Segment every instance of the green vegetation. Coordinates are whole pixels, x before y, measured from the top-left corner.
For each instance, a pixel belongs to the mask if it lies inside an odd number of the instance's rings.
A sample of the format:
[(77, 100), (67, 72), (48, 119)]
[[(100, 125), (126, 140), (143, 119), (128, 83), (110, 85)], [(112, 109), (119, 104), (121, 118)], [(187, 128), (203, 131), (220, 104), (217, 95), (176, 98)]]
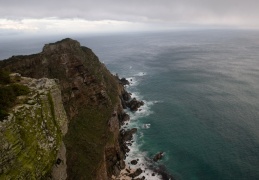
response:
[(21, 95), (25, 95), (29, 93), (29, 88), (20, 84), (10, 83), (10, 78), (8, 73), (4, 71), (0, 70), (0, 120), (3, 120), (8, 114), (8, 109), (14, 105), (15, 103), (16, 97)]
[(67, 152), (69, 153), (68, 158), (72, 159), (68, 163), (68, 174), (73, 175), (73, 177), (68, 177), (71, 179), (90, 179), (88, 180), (94, 179), (97, 168), (101, 165), (105, 146), (107, 141), (108, 136), (107, 128), (107, 124), (112, 111), (111, 107), (106, 109), (104, 108), (100, 109), (94, 108), (89, 107), (82, 112), (79, 116), (71, 121), (68, 134), (66, 136), (65, 143), (66, 141)]
[[(12, 113), (11, 120), (4, 123), (3, 128), (0, 134), (0, 138), (1, 140), (0, 145), (4, 144), (6, 146), (0, 146), (0, 179), (48, 179), (47, 177), (50, 173), (52, 167), (55, 163), (58, 150), (62, 141), (62, 134), (55, 115), (53, 93), (52, 95), (49, 89), (44, 92), (38, 91), (32, 91), (31, 94), (35, 103), (32, 105), (27, 103), (19, 105)], [(4, 93), (8, 93), (12, 92), (13, 96), (7, 96), (16, 98), (15, 95), (17, 94), (21, 95), (27, 93), (27, 88), (17, 86), (17, 84), (10, 84), (3, 86), (0, 89), (9, 89)]]
[(103, 162), (104, 149), (107, 144), (111, 145), (115, 143), (113, 133), (108, 130), (108, 121), (113, 113), (114, 107), (117, 102), (118, 93), (116, 89), (116, 85), (110, 82), (114, 81), (108, 81), (111, 83), (109, 93), (108, 93), (112, 101), (112, 105), (108, 107), (90, 107), (92, 106), (85, 107), (77, 117), (70, 121), (68, 134), (66, 136), (65, 141), (69, 160), (68, 161), (68, 174), (70, 175), (69, 179), (95, 179), (97, 171)]
[(98, 60), (94, 61), (84, 61), (86, 67), (90, 67), (89, 69), (96, 79), (96, 84), (105, 84), (105, 89), (112, 103), (107, 106), (92, 106), (90, 105), (81, 109), (76, 117), (70, 121), (68, 134), (66, 134), (65, 141), (66, 146), (68, 155), (67, 156), (68, 160), (67, 162), (69, 179), (86, 179), (91, 180), (96, 178), (96, 174), (98, 169), (102, 165), (103, 161), (105, 147), (108, 143), (108, 145), (114, 145), (115, 141), (113, 132), (110, 132), (108, 126), (108, 122), (114, 110), (115, 105), (119, 102), (118, 95), (119, 95), (118, 88), (118, 84), (115, 79), (105, 67)]
[(3, 85), (10, 83), (10, 79), (9, 74), (8, 72), (4, 71), (1, 69), (0, 70), (0, 84)]

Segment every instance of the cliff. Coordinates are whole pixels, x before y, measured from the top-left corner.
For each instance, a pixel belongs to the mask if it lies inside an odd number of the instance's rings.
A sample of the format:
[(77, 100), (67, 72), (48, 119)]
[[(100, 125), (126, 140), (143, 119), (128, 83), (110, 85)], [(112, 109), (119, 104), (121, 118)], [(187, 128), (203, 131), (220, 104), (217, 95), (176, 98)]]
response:
[[(85, 179), (89, 180), (94, 179), (109, 179), (113, 174), (116, 175), (125, 165), (124, 160), (124, 154), (121, 150), (119, 139), (119, 130), (120, 122), (124, 116), (120, 98), (124, 92), (123, 86), (117, 77), (113, 76), (99, 60), (97, 56), (88, 48), (80, 46), (79, 42), (71, 39), (65, 39), (55, 43), (45, 45), (41, 53), (27, 56), (14, 56), (6, 60), (0, 61), (0, 68), (8, 71), (18, 73), (25, 77), (35, 78), (34, 82), (38, 81), (47, 83), (51, 81), (54, 87), (59, 87), (61, 94), (60, 103), (55, 103), (59, 100), (58, 92), (47, 86), (45, 97), (40, 94), (43, 99), (28, 100), (19, 111), (15, 110), (14, 112), (24, 113), (21, 119), (15, 121), (11, 119), (3, 122), (11, 130), (3, 130), (1, 136), (9, 138), (9, 142), (16, 144), (11, 156), (17, 158), (22, 166), (28, 170), (27, 176), (36, 177), (36, 173), (41, 173), (41, 177), (49, 176), (55, 180), (55, 171), (62, 172), (64, 178), (66, 174), (59, 168), (62, 164), (66, 164), (67, 166), (67, 179)], [(23, 145), (15, 142), (22, 136), (16, 131), (21, 125), (15, 122), (26, 122), (28, 117), (28, 123), (24, 124), (24, 129), (28, 128), (36, 134), (32, 135), (26, 130), (21, 134), (25, 134), (27, 140)], [(62, 108), (57, 105), (64, 106), (68, 121), (68, 129), (64, 138), (62, 138), (63, 128), (61, 121), (57, 119), (57, 112), (64, 118), (62, 122), (66, 121), (62, 113)], [(16, 176), (19, 171), (18, 164), (13, 163), (8, 166), (10, 173)], [(43, 157), (43, 152), (35, 151), (34, 147), (41, 148), (38, 143), (42, 141), (42, 149), (46, 148), (53, 153), (46, 153)], [(34, 126), (39, 126), (39, 128), (48, 127), (45, 134), (41, 132), (37, 134), (37, 130)], [(33, 111), (43, 111), (44, 108), (49, 110), (41, 114), (42, 121), (38, 120), (38, 115)], [(24, 154), (19, 158), (19, 149), (24, 149)], [(42, 167), (38, 167), (36, 162), (42, 162)], [(36, 102), (45, 102), (42, 104), (32, 104)], [(49, 174), (52, 167), (52, 175)], [(6, 141), (1, 140), (1, 144)], [(63, 139), (64, 145), (61, 144)], [(56, 91), (56, 95), (52, 93)], [(8, 117), (16, 117), (12, 115)], [(34, 124), (36, 119), (38, 122)], [(55, 80), (48, 80), (46, 78)]]
[[(44, 79), (36, 79), (21, 77), (17, 74), (12, 74), (12, 78), (14, 82), (28, 87), (29, 91), (28, 95), (19, 96), (16, 101), (15, 106), (11, 108), (8, 115), (4, 120), (0, 122), (0, 179), (35, 179), (46, 178), (51, 168), (56, 161), (57, 156), (62, 143), (62, 137), (67, 133), (67, 117), (61, 99), (61, 92), (58, 85), (56, 84), (55, 80), (43, 78)], [(66, 171), (60, 171), (63, 176), (55, 176), (60, 179), (60, 177), (66, 177)]]

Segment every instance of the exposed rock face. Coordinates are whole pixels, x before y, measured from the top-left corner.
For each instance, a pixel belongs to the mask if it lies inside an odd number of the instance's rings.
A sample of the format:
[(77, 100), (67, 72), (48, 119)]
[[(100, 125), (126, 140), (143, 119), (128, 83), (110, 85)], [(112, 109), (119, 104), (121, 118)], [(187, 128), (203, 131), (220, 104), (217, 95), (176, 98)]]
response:
[(135, 128), (128, 130), (124, 131), (126, 130), (122, 130), (121, 129), (120, 134), (119, 138), (120, 136), (119, 142), (120, 140), (120, 145), (121, 151), (125, 154), (129, 152), (129, 147), (127, 146), (132, 145), (128, 142), (132, 140), (133, 136), (133, 134), (137, 132), (137, 129)]
[(52, 180), (63, 180), (67, 179), (67, 172), (66, 155), (66, 148), (64, 143), (62, 140), (62, 143), (59, 149), (56, 159), (55, 164), (52, 166), (51, 175), (50, 175)]
[(134, 128), (126, 131), (122, 130), (121, 133), (121, 134), (123, 141), (130, 141), (132, 138), (133, 134), (137, 132), (137, 128)]
[[(24, 76), (36, 78), (40, 78), (44, 77), (58, 79), (61, 86), (63, 100), (69, 120), (79, 113), (79, 107), (83, 107), (89, 105), (94, 107), (97, 106), (111, 106), (111, 101), (110, 97), (111, 93), (118, 93), (118, 83), (102, 63), (100, 63), (97, 57), (89, 48), (81, 47), (77, 41), (70, 39), (64, 39), (64, 40), (51, 44), (44, 45), (43, 52), (38, 54), (27, 56), (15, 56), (6, 61), (2, 61), (0, 65), (5, 69), (22, 74)], [(110, 92), (106, 91), (110, 89)]]
[(137, 111), (138, 109), (139, 108), (144, 105), (144, 102), (143, 101), (139, 101), (135, 98), (133, 98), (133, 99), (126, 103), (126, 106), (130, 108), (131, 111)]
[(130, 120), (130, 116), (126, 113), (121, 113), (123, 114), (119, 114), (119, 119), (120, 125), (122, 125), (126, 122)]
[[(23, 76), (35, 78), (48, 78), (57, 79), (60, 86), (62, 96), (62, 100), (69, 122), (68, 131), (64, 139), (65, 150), (59, 149), (53, 145), (56, 149), (51, 160), (55, 165), (57, 152), (61, 161), (56, 167), (62, 167), (63, 163), (67, 163), (67, 179), (85, 179), (89, 180), (94, 179), (109, 179), (112, 174), (116, 174), (124, 166), (123, 163), (124, 156), (121, 152), (121, 147), (119, 144), (119, 129), (121, 118), (123, 114), (120, 98), (124, 91), (122, 82), (110, 73), (102, 63), (98, 59), (98, 58), (89, 48), (81, 47), (77, 41), (70, 39), (66, 39), (52, 44), (45, 45), (41, 53), (27, 56), (15, 56), (7, 60), (0, 61), (0, 68), (13, 72), (18, 72)], [(53, 168), (55, 172), (52, 176), (59, 173)], [(64, 161), (64, 154), (68, 158)], [(60, 175), (62, 179), (66, 176)], [(58, 144), (62, 144), (59, 139)], [(61, 128), (65, 131), (66, 127)]]
[(125, 90), (122, 94), (122, 96), (125, 101), (129, 101), (131, 98), (131, 93), (129, 93), (126, 91)]
[[(19, 83), (29, 87), (30, 91), (29, 95), (19, 97), (15, 107), (9, 112), (9, 116), (2, 122), (0, 122), (0, 179), (39, 179), (46, 178), (50, 171), (53, 164), (56, 160), (57, 155), (62, 143), (62, 137), (67, 131), (67, 124), (68, 122), (65, 110), (62, 103), (61, 92), (57, 83), (52, 79), (42, 78), (44, 79), (35, 79), (22, 77), (18, 74), (12, 74), (12, 81), (19, 81)], [(66, 166), (60, 170), (64, 180), (66, 177)], [(57, 175), (55, 179), (63, 179), (58, 176)]]

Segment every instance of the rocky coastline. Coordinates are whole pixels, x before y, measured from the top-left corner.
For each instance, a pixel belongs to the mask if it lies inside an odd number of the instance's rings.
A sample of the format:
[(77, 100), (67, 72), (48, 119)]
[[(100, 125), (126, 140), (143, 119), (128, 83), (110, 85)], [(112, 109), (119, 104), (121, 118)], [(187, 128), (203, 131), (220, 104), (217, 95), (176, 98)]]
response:
[[(122, 78), (120, 79), (117, 74), (116, 76), (119, 81), (124, 87), (120, 98), (123, 109), (128, 109), (133, 112), (139, 111), (144, 104), (145, 103), (141, 100), (136, 99), (131, 97), (132, 94), (126, 91), (126, 86), (130, 85), (130, 83), (126, 78)], [(138, 180), (142, 180), (146, 179), (145, 174), (145, 169), (137, 168), (136, 169), (132, 168), (131, 169), (131, 165), (136, 165), (140, 162), (137, 158), (127, 163), (129, 164), (124, 165), (119, 175), (117, 172), (116, 176), (113, 176), (113, 179), (118, 180), (129, 180), (133, 179)], [(150, 158), (150, 162), (147, 169), (151, 170), (151, 176), (153, 176), (158, 175), (161, 179), (166, 180), (171, 180), (175, 179), (171, 175), (167, 173), (166, 168), (163, 166), (154, 166), (153, 164), (157, 162), (163, 158), (164, 154), (164, 152), (159, 152), (152, 158), (154, 159)], [(124, 159), (126, 159), (127, 155), (127, 154), (130, 150), (130, 148), (128, 148), (132, 145), (133, 139), (133, 135), (137, 132), (137, 128), (134, 128), (130, 129), (126, 129), (128, 130), (122, 129), (120, 130), (119, 141), (121, 151), (124, 155)], [(120, 121), (120, 128), (124, 125), (129, 123), (130, 119), (130, 117), (127, 113), (123, 112), (123, 113), (119, 119)]]
[[(58, 143), (55, 153), (49, 152), (53, 159), (47, 161), (44, 172), (39, 172), (35, 179), (43, 179), (47, 177), (52, 180), (61, 179), (57, 175), (62, 172), (62, 179), (85, 179), (90, 180), (131, 179), (145, 179), (144, 174), (146, 170), (138, 168), (134, 169), (129, 166), (139, 163), (137, 159), (129, 164), (124, 162), (130, 149), (133, 135), (137, 132), (137, 128), (125, 129), (120, 128), (130, 122), (130, 116), (126, 113), (125, 109), (135, 112), (139, 111), (144, 102), (131, 97), (131, 93), (127, 92), (125, 87), (131, 83), (125, 78), (119, 78), (118, 75), (112, 75), (106, 67), (101, 63), (96, 55), (89, 48), (81, 46), (77, 41), (68, 38), (57, 42), (44, 45), (41, 53), (25, 56), (14, 56), (6, 60), (0, 61), (0, 68), (6, 71), (14, 73), (19, 73), (23, 77), (33, 78), (37, 80), (42, 78), (55, 80), (60, 91), (59, 101), (63, 108), (66, 115), (67, 123), (67, 128), (66, 133), (57, 137)], [(31, 174), (35, 174), (34, 171), (28, 168), (22, 172), (15, 168), (15, 164), (20, 163), (19, 158), (9, 166), (13, 173), (10, 179), (24, 179)], [(58, 104), (57, 106), (50, 101), (50, 112), (53, 114), (52, 118), (56, 119), (61, 111)], [(148, 168), (165, 179), (170, 179), (163, 175), (165, 171), (158, 170), (151, 166)], [(37, 147), (32, 147), (29, 142), (24, 148), (37, 152)], [(10, 140), (19, 141), (19, 138), (10, 138)], [(43, 132), (39, 131), (39, 136), (44, 136)], [(5, 174), (9, 174), (9, 170), (5, 170)], [(33, 161), (31, 167), (36, 166)], [(54, 100), (59, 96), (53, 96)], [(43, 162), (37, 162), (40, 166)], [(17, 130), (17, 137), (20, 135)], [(0, 149), (1, 151), (6, 149)]]

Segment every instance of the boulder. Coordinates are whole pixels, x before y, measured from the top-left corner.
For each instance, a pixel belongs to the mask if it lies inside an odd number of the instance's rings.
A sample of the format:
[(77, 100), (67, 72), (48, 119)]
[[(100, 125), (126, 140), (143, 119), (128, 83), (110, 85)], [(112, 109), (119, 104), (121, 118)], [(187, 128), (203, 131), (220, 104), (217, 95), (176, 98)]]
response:
[(142, 172), (141, 168), (138, 168), (135, 172), (130, 174), (129, 176), (132, 178), (134, 178), (140, 175), (143, 171)]
[(143, 101), (139, 101), (135, 98), (134, 97), (131, 101), (126, 103), (126, 105), (129, 109), (130, 108), (131, 111), (137, 111), (139, 107), (143, 106), (144, 104), (144, 102)]
[(139, 162), (136, 160), (132, 160), (131, 163), (133, 165), (135, 165)]
[(158, 153), (154, 156), (153, 161), (157, 162), (158, 160), (162, 159), (163, 155), (164, 155), (163, 152), (160, 152)]
[(137, 132), (137, 128), (135, 128), (125, 131), (120, 132), (122, 133), (122, 138), (124, 142), (126, 141), (130, 141), (132, 138), (133, 134)]
[(130, 84), (128, 80), (125, 78), (121, 78), (120, 81), (123, 85), (129, 85)]
[(122, 120), (123, 122), (128, 121), (130, 120), (130, 116), (126, 113), (125, 112), (122, 116)]
[(133, 94), (126, 92), (128, 91), (124, 91), (122, 94), (123, 100), (128, 101), (131, 99), (131, 95)]
[(120, 160), (119, 163), (120, 169), (124, 169), (126, 166), (124, 161), (122, 160)]
[(120, 170), (116, 165), (113, 167), (114, 173), (115, 176), (119, 176), (120, 172)]
[(120, 125), (123, 125), (125, 122), (130, 120), (130, 116), (128, 114), (124, 112), (125, 113), (119, 114), (119, 119)]

